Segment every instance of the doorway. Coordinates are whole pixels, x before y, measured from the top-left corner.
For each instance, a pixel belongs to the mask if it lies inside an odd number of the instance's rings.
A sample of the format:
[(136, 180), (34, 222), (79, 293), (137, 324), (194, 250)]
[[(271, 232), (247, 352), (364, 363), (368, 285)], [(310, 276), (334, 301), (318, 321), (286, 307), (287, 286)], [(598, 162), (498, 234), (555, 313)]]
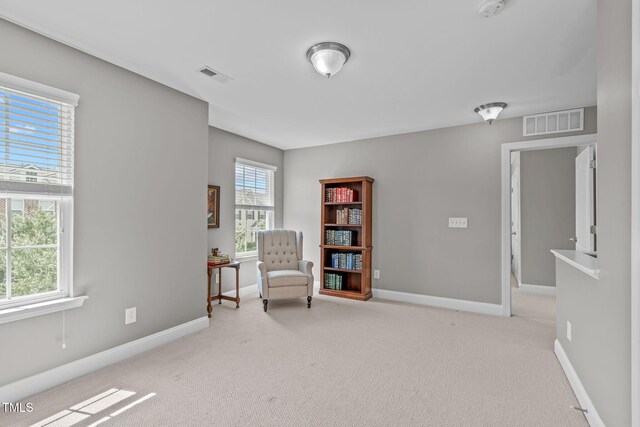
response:
[[(502, 266), (502, 301), (503, 315), (512, 316), (511, 279), (513, 265), (512, 258), (512, 238), (513, 234), (512, 215), (512, 154), (530, 151), (557, 148), (579, 147), (594, 146), (597, 140), (597, 134), (585, 135), (520, 142), (503, 144), (501, 149), (502, 183)], [(519, 274), (523, 270), (519, 259), (517, 267)], [(518, 239), (516, 243), (521, 251), (522, 240)], [(520, 220), (522, 213), (519, 209), (517, 213)]]

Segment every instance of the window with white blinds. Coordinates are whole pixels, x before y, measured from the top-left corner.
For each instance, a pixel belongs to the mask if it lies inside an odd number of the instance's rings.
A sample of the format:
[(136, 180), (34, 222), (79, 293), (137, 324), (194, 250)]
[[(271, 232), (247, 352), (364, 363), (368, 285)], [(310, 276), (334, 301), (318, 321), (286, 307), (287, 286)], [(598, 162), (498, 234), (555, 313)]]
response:
[(74, 105), (69, 103), (32, 94), (0, 84), (0, 190), (45, 194), (71, 194), (73, 182), (73, 167)]
[(275, 189), (275, 173), (277, 167), (236, 157), (235, 170), (235, 206), (236, 210), (235, 221), (236, 247), (235, 246), (236, 257), (251, 256), (256, 254), (257, 248), (256, 232), (260, 230), (274, 229)]
[(78, 99), (77, 95), (0, 72), (0, 309), (18, 307), (23, 305), (71, 296), (72, 227), (74, 169), (74, 114)]

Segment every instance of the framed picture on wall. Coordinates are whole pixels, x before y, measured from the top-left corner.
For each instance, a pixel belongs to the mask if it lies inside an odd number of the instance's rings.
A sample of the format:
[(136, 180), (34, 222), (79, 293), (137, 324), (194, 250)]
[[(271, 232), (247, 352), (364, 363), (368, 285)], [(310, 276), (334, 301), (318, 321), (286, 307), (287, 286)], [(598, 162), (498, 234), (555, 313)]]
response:
[(220, 208), (219, 204), (220, 200), (220, 187), (213, 185), (208, 185), (207, 200), (207, 222), (208, 228), (219, 228), (219, 212)]

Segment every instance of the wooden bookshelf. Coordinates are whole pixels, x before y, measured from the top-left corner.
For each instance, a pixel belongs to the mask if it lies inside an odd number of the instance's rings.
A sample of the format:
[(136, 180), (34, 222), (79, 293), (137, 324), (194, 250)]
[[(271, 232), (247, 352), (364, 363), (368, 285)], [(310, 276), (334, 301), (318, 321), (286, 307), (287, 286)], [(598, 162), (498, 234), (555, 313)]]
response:
[[(321, 189), (321, 281), (320, 294), (366, 301), (372, 297), (371, 284), (372, 224), (372, 186), (375, 179), (368, 177), (320, 179)], [(332, 266), (332, 254), (339, 254), (343, 261), (342, 265), (336, 267)], [(334, 236), (341, 234), (331, 242), (327, 240), (327, 230)], [(327, 274), (332, 275), (336, 278), (331, 284), (325, 280)], [(361, 269), (355, 270), (356, 259), (360, 259)], [(344, 261), (349, 257), (349, 268), (345, 268)], [(337, 289), (339, 279), (341, 288)], [(350, 236), (350, 240), (345, 240), (346, 236)]]

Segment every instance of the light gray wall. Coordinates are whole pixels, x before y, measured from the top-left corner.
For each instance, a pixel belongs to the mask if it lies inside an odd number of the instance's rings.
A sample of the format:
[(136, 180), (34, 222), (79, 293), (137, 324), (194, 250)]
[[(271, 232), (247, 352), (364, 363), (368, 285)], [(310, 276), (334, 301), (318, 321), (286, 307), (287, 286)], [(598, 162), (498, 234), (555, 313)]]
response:
[[(234, 256), (235, 242), (235, 158), (239, 157), (272, 165), (278, 167), (275, 176), (275, 227), (282, 227), (283, 187), (283, 150), (266, 145), (214, 127), (209, 127), (209, 184), (221, 186), (220, 223), (220, 228), (208, 230), (208, 241), (209, 249), (217, 247), (223, 252)], [(240, 287), (257, 284), (255, 261), (256, 257), (245, 260), (240, 268)], [(235, 286), (235, 272), (231, 269), (223, 269), (223, 290), (229, 290)]]
[[(601, 271), (600, 280), (595, 280), (557, 261), (558, 323), (557, 336), (606, 426), (627, 426), (631, 425), (630, 368), (630, 261), (631, 110), (631, 0), (598, 1), (598, 90), (598, 165), (597, 174), (598, 218), (598, 263)], [(572, 342), (566, 339), (566, 320), (572, 322)]]
[(528, 151), (520, 153), (521, 221), (521, 279), (523, 284), (549, 286), (556, 286), (555, 270), (555, 261), (550, 249), (575, 249), (575, 244), (568, 239), (575, 235), (575, 169), (576, 147), (559, 149)]
[[(66, 350), (62, 349), (62, 312), (0, 325), (0, 385), (16, 380), (195, 319), (205, 315), (206, 251), (206, 200), (208, 140), (208, 111), (205, 103), (164, 86), (0, 19), (0, 71), (80, 94), (76, 117), (75, 176), (74, 274), (75, 295), (89, 295), (84, 307), (66, 311)], [(124, 308), (137, 306), (137, 323), (124, 326)]]
[[(500, 172), (500, 147), (502, 143), (534, 139), (522, 137), (522, 118), (498, 119), (491, 125), (484, 123), (356, 141), (324, 146), (285, 151), (284, 162), (287, 177), (284, 188), (284, 223), (286, 227), (303, 231), (305, 238), (305, 258), (315, 261), (314, 275), (319, 279), (320, 191), (319, 179), (326, 178), (368, 175), (375, 179), (373, 187), (373, 268), (381, 269), (381, 279), (372, 281), (374, 288), (499, 304), (501, 299), (500, 256), (501, 233)], [(592, 107), (585, 110), (585, 133), (596, 133), (596, 108)], [(448, 229), (448, 217), (468, 217), (469, 229)]]

